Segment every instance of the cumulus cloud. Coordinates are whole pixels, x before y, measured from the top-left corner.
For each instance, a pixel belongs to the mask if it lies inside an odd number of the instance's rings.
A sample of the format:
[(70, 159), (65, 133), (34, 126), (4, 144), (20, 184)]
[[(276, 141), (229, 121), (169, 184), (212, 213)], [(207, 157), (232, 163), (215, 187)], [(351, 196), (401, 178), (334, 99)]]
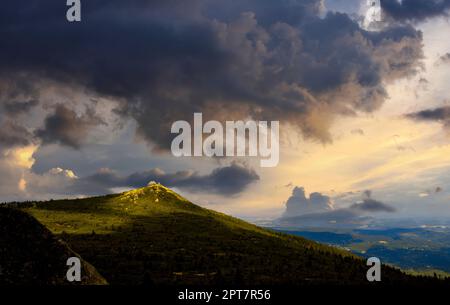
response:
[[(314, 206), (311, 201), (305, 198), (303, 188), (295, 187), (293, 195), (289, 198), (285, 213), (278, 221), (280, 225), (299, 226), (323, 226), (360, 225), (366, 223), (371, 219), (370, 215), (383, 212), (388, 213), (394, 213), (396, 209), (382, 202), (372, 199), (371, 191), (367, 191), (363, 192), (363, 199), (353, 204), (347, 208), (342, 208), (334, 209), (332, 205), (329, 197), (321, 195), (319, 197), (318, 204)], [(293, 208), (300, 206), (303, 208)]]
[(328, 211), (333, 210), (333, 203), (329, 197), (316, 192), (310, 194), (309, 198), (306, 197), (304, 187), (294, 187), (292, 194), (289, 198), (286, 203), (286, 210), (283, 217), (292, 217), (301, 215)]
[(31, 144), (30, 145), (21, 147), (11, 147), (5, 148), (0, 146), (0, 187), (1, 201), (15, 200), (24, 198), (24, 192), (26, 188), (26, 181), (25, 177), (29, 172), (29, 170), (34, 162), (33, 155), (37, 147)]
[(70, 179), (78, 179), (78, 178), (72, 170), (67, 169), (63, 169), (59, 167), (55, 168), (51, 168), (53, 169), (49, 170), (48, 174), (55, 176), (59, 176), (66, 177)]
[[(421, 68), (422, 50), (422, 34), (409, 25), (390, 27), (380, 32), (366, 32), (346, 14), (330, 13), (322, 18), (323, 2), (318, 0), (271, 1), (265, 0), (214, 1), (210, 0), (177, 1), (143, 0), (124, 1), (114, 0), (99, 0), (83, 6), (83, 22), (75, 25), (64, 20), (65, 3), (60, 1), (17, 0), (4, 4), (0, 13), (3, 43), (0, 43), (0, 77), (22, 78), (25, 72), (29, 79), (44, 78), (62, 84), (83, 88), (92, 95), (110, 98), (119, 104), (115, 112), (126, 118), (133, 118), (138, 124), (137, 132), (143, 138), (166, 149), (171, 139), (170, 126), (174, 120), (192, 120), (192, 112), (203, 111), (205, 119), (234, 120), (250, 117), (289, 122), (306, 136), (326, 142), (332, 140), (328, 130), (336, 114), (376, 111), (387, 97), (385, 83), (414, 74)], [(77, 148), (82, 144), (79, 137), (86, 132), (76, 124), (71, 124), (76, 118), (70, 110), (59, 107), (60, 113), (51, 114), (37, 134), (46, 143), (59, 143)], [(62, 133), (52, 127), (60, 124), (64, 127)]]
[(23, 179), (26, 184), (26, 188), (22, 190), (21, 199), (26, 198), (30, 198), (33, 200), (43, 199), (47, 200), (50, 198), (67, 198), (69, 194), (71, 195), (82, 196), (86, 194), (82, 193), (71, 193), (70, 190), (78, 178), (76, 174), (70, 169), (64, 169), (59, 167), (55, 167), (42, 174), (37, 174), (30, 171), (25, 173)]
[(450, 9), (450, 0), (381, 0), (381, 4), (384, 11), (387, 14), (395, 20), (401, 22), (406, 21), (417, 22), (424, 21), (430, 18), (441, 16), (447, 17)]

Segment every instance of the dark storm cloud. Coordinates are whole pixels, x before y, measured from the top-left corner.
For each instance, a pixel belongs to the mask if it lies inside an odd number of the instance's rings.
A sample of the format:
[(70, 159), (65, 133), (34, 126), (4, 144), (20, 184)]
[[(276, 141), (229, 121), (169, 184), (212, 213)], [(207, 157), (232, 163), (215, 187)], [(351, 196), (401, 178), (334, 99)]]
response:
[(75, 148), (80, 148), (81, 145), (85, 140), (90, 128), (98, 125), (105, 124), (103, 120), (96, 115), (93, 109), (87, 108), (85, 113), (79, 116), (75, 111), (68, 108), (62, 104), (58, 104), (55, 108), (54, 112), (45, 119), (44, 127), (35, 131), (35, 135), (40, 138), (43, 144), (57, 143)]
[(445, 128), (450, 128), (450, 106), (442, 106), (444, 107), (440, 107), (432, 109), (428, 109), (413, 113), (407, 114), (406, 117), (413, 120), (422, 121), (439, 122), (443, 124)]
[(414, 22), (423, 21), (430, 18), (441, 16), (447, 16), (450, 8), (450, 0), (381, 0), (382, 7), (387, 14), (397, 21), (412, 21)]
[(122, 176), (108, 169), (103, 169), (93, 175), (75, 181), (72, 188), (75, 193), (92, 193), (96, 194), (109, 192), (109, 189), (116, 187), (130, 187), (137, 188), (146, 186), (150, 181), (155, 181), (169, 187), (175, 187), (186, 190), (196, 192), (206, 192), (215, 193), (223, 195), (234, 195), (240, 193), (252, 183), (260, 179), (258, 175), (253, 169), (237, 164), (232, 165), (215, 169), (210, 174), (202, 175), (192, 171), (181, 171), (174, 173), (166, 173), (159, 169), (154, 169), (146, 171), (135, 173), (128, 176)]
[[(125, 117), (132, 117), (138, 122), (138, 135), (167, 149), (170, 138), (170, 126), (174, 120), (192, 120), (192, 112), (203, 111), (205, 119), (234, 120), (251, 116), (257, 119), (278, 120), (291, 123), (307, 136), (326, 142), (332, 140), (328, 129), (335, 114), (352, 114), (356, 111), (371, 112), (379, 108), (387, 96), (384, 86), (387, 82), (413, 74), (419, 69), (422, 56), (422, 34), (410, 26), (391, 27), (381, 32), (366, 32), (345, 14), (331, 13), (322, 18), (318, 17), (322, 3), (318, 0), (242, 0), (224, 1), (202, 0), (185, 1), (139, 0), (128, 1), (110, 0), (84, 1), (82, 9), (82, 23), (70, 23), (65, 20), (65, 1), (18, 0), (4, 3), (0, 12), (0, 75), (14, 77), (25, 71), (30, 75), (54, 80), (60, 83), (85, 87), (92, 95), (110, 97), (119, 102), (117, 113)], [(37, 133), (47, 142), (58, 142), (75, 147), (80, 145), (76, 136), (56, 134), (46, 129)]]
[(366, 212), (395, 212), (394, 208), (382, 202), (373, 199), (367, 198), (369, 199), (365, 199), (360, 203), (356, 203), (351, 206), (350, 207), (351, 210), (354, 210)]
[(6, 102), (3, 107), (6, 113), (10, 115), (14, 115), (26, 113), (30, 111), (31, 109), (39, 104), (39, 100), (31, 99), (33, 100), (23, 101), (14, 101)]
[(356, 212), (357, 213), (362, 213), (367, 212), (371, 213), (380, 212), (395, 212), (394, 208), (382, 202), (372, 199), (372, 191), (370, 190), (365, 190), (363, 193), (363, 200), (360, 202), (355, 203), (349, 207), (349, 209)]
[(0, 71), (0, 149), (23, 146), (30, 145), (33, 141), (33, 130), (26, 124), (29, 120), (31, 110), (36, 107), (39, 103), (33, 83), (35, 79), (32, 81), (23, 75), (15, 77), (8, 75), (3, 75)]
[(33, 136), (28, 130), (21, 126), (10, 120), (7, 120), (0, 124), (0, 149), (4, 148), (8, 148), (16, 146), (25, 146), (31, 143)]
[(257, 17), (259, 23), (265, 26), (269, 26), (281, 21), (290, 24), (300, 24), (307, 18), (320, 14), (324, 8), (322, 1), (312, 0), (281, 0), (277, 1), (269, 0), (230, 0), (228, 1), (202, 1), (206, 16), (219, 19), (227, 22), (231, 22), (243, 12), (253, 12)]

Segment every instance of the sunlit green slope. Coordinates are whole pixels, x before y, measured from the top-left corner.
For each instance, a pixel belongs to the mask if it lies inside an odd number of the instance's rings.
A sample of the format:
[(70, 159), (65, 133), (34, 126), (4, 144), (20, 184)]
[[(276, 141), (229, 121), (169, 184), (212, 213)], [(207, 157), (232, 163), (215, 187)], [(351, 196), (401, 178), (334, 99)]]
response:
[[(365, 284), (367, 267), (364, 261), (346, 252), (297, 237), (274, 232), (219, 213), (196, 206), (169, 189), (159, 184), (153, 184), (145, 188), (114, 195), (74, 200), (63, 200), (22, 204), (17, 205), (32, 215), (67, 243), (86, 260), (93, 264), (109, 283), (116, 284), (288, 284), (292, 285), (321, 283), (352, 284)], [(429, 281), (405, 275), (396, 269), (383, 266), (383, 283)]]

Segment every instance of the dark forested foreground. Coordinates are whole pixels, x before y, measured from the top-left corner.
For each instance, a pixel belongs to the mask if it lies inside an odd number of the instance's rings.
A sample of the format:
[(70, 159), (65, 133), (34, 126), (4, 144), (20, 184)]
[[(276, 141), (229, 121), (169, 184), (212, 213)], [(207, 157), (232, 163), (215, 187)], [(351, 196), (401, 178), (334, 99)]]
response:
[[(207, 285), (211, 287), (244, 287), (290, 285), (375, 285), (366, 280), (367, 265), (364, 260), (345, 251), (313, 242), (303, 238), (260, 228), (240, 220), (195, 205), (158, 183), (148, 187), (115, 195), (73, 200), (63, 200), (43, 202), (13, 203), (0, 209), (0, 249), (1, 283), (54, 284), (65, 284), (66, 258), (76, 253), (82, 258), (85, 266), (83, 284), (111, 284), (164, 286)], [(441, 285), (449, 282), (428, 277), (407, 275), (395, 268), (382, 266), (382, 284), (409, 285)]]
[[(70, 249), (67, 244), (59, 240), (46, 228), (31, 216), (18, 210), (0, 207), (0, 284), (5, 285), (30, 285), (34, 284), (47, 285), (53, 285), (70, 284), (66, 279), (67, 268), (66, 263), (69, 257), (80, 257)], [(82, 276), (80, 284), (92, 285), (97, 284), (107, 284), (106, 280), (87, 262), (82, 261)]]

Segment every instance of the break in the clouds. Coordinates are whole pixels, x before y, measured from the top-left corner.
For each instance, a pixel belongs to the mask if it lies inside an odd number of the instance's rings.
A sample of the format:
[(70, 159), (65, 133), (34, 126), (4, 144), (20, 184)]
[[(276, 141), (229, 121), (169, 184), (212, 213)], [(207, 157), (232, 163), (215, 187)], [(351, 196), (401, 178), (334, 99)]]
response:
[(450, 10), (450, 0), (381, 0), (381, 4), (383, 9), (386, 14), (394, 19), (394, 20), (402, 22), (406, 21), (417, 22), (424, 21), (430, 18), (442, 16), (447, 17)]
[(74, 194), (86, 193), (95, 194), (109, 193), (114, 188), (137, 188), (147, 186), (149, 182), (154, 181), (169, 187), (175, 187), (184, 190), (194, 192), (203, 192), (214, 193), (222, 195), (235, 195), (241, 192), (245, 189), (252, 183), (260, 179), (258, 174), (249, 167), (235, 163), (230, 165), (218, 168), (206, 175), (202, 175), (194, 171), (181, 171), (174, 173), (167, 173), (157, 168), (128, 175), (123, 176), (109, 169), (102, 169), (93, 175), (73, 180), (69, 187)]
[(438, 122), (443, 124), (445, 128), (450, 128), (450, 106), (443, 106), (437, 108), (431, 109), (427, 109), (413, 113), (407, 114), (406, 117), (414, 120), (421, 121)]
[[(0, 13), (2, 40), (0, 44), (0, 79), (19, 80), (31, 88), (30, 94), (35, 95), (43, 88), (33, 85), (34, 79), (48, 79), (56, 85), (81, 88), (94, 97), (105, 97), (114, 101), (117, 113), (125, 119), (132, 118), (138, 123), (137, 132), (141, 137), (166, 149), (171, 138), (170, 126), (174, 120), (192, 120), (192, 112), (202, 111), (206, 119), (235, 120), (251, 116), (257, 119), (278, 120), (296, 127), (305, 137), (327, 142), (332, 140), (329, 128), (335, 116), (374, 111), (379, 108), (387, 97), (385, 85), (394, 80), (413, 75), (421, 68), (422, 50), (422, 34), (409, 25), (391, 26), (379, 32), (367, 32), (346, 14), (330, 12), (325, 17), (322, 0), (271, 1), (267, 0), (244, 0), (224, 1), (202, 0), (183, 1), (137, 0), (130, 1), (100, 0), (83, 2), (83, 17), (81, 23), (68, 23), (65, 19), (65, 1), (18, 0), (5, 3)], [(80, 126), (66, 122), (76, 120), (68, 108), (62, 113), (50, 114), (36, 134), (46, 143), (58, 143), (78, 148), (81, 144)], [(62, 124), (66, 129), (61, 133), (53, 128), (54, 124)]]

